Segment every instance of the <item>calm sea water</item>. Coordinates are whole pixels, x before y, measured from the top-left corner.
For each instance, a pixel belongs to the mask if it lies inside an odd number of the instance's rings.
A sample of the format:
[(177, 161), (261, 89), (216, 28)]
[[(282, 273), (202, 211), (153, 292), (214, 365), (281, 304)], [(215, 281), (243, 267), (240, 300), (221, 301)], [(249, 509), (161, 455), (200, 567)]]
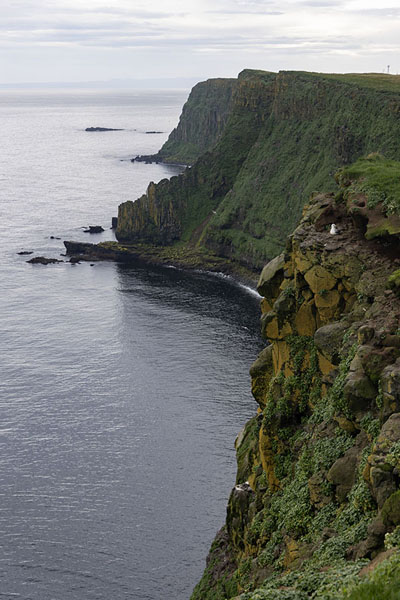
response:
[[(224, 521), (226, 502), (235, 477), (234, 437), (256, 409), (249, 391), (248, 368), (261, 346), (258, 333), (258, 298), (229, 281), (203, 274), (189, 275), (174, 269), (150, 270), (108, 263), (31, 266), (16, 252), (23, 250), (59, 258), (63, 250), (62, 239), (89, 239), (81, 227), (91, 224), (103, 224), (106, 233), (90, 236), (90, 242), (114, 238), (108, 228), (120, 202), (140, 196), (150, 180), (158, 181), (179, 171), (176, 167), (130, 163), (129, 157), (157, 151), (177, 121), (186, 92), (101, 92), (76, 90), (65, 92), (0, 92), (1, 145), (0, 158), (1, 333), (0, 422), (0, 598), (30, 600), (187, 600), (203, 569), (205, 556), (214, 534)], [(124, 128), (119, 132), (88, 133), (83, 130), (90, 126)], [(155, 135), (145, 134), (148, 130), (164, 131)]]

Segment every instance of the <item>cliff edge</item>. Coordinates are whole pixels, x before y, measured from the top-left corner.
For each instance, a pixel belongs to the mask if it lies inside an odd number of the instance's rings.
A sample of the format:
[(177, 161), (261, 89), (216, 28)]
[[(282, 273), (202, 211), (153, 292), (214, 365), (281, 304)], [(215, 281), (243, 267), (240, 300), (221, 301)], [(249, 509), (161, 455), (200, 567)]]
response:
[[(172, 148), (175, 143), (184, 151), (186, 142), (199, 150), (197, 161), (180, 176), (150, 184), (146, 194), (134, 202), (120, 204), (117, 237), (123, 243), (151, 243), (163, 245), (186, 244), (193, 248), (204, 248), (229, 261), (237, 262), (251, 269), (261, 269), (264, 263), (281, 252), (287, 236), (299, 220), (305, 199), (315, 190), (334, 191), (338, 189), (332, 176), (338, 168), (350, 164), (361, 156), (377, 151), (391, 159), (400, 160), (400, 77), (385, 75), (332, 75), (297, 72), (272, 73), (260, 71), (244, 70), (236, 81), (216, 79), (214, 84), (201, 84), (196, 92), (199, 102), (192, 101), (184, 111), (180, 124), (167, 143), (169, 156), (178, 154)], [(221, 93), (221, 104), (216, 114), (217, 95)], [(204, 129), (206, 146), (200, 146)], [(209, 130), (217, 133), (210, 143)]]
[(238, 468), (236, 484), (229, 499), (226, 523), (212, 545), (203, 577), (193, 592), (192, 600), (252, 600), (361, 599), (396, 598), (400, 582), (400, 191), (400, 164), (375, 153), (336, 173), (337, 193), (314, 194), (304, 209), (301, 222), (287, 241), (284, 253), (265, 265), (257, 287), (262, 297), (262, 331), (269, 343), (251, 368), (252, 392), (259, 407), (257, 413), (247, 424), (236, 440)]
[(134, 159), (143, 162), (159, 162), (175, 164), (191, 165), (204, 153), (213, 148), (223, 131), (232, 109), (233, 98), (237, 83), (237, 79), (218, 78), (200, 82), (194, 86), (182, 110), (178, 125), (170, 134), (167, 140), (157, 154), (139, 156)]

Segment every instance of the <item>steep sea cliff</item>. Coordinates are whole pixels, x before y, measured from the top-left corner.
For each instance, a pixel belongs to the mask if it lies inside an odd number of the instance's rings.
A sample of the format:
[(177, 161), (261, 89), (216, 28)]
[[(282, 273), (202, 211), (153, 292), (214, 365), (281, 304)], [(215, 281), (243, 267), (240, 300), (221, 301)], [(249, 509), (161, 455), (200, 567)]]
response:
[(203, 576), (193, 592), (192, 600), (310, 600), (381, 600), (398, 598), (400, 557), (400, 167), (400, 84), (397, 77), (365, 75), (326, 75), (245, 71), (239, 76), (226, 125), (207, 149), (182, 175), (149, 186), (147, 193), (134, 203), (128, 201), (119, 207), (118, 244), (103, 245), (100, 251), (122, 260), (141, 252), (166, 262), (172, 257), (184, 264), (189, 256), (193, 266), (214, 262), (221, 270), (239, 264), (254, 272), (264, 265), (257, 288), (263, 298), (261, 324), (267, 345), (251, 368), (252, 392), (259, 409), (236, 439), (238, 475), (229, 500), (225, 525), (214, 539)]
[(204, 576), (193, 593), (192, 600), (216, 600), (232, 598), (243, 600), (370, 599), (397, 598), (400, 560), (400, 302), (399, 298), (400, 282), (400, 164), (372, 155), (337, 173), (338, 193), (314, 195), (305, 208), (299, 225), (288, 239), (284, 253), (265, 266), (257, 288), (262, 296), (262, 331), (269, 343), (251, 368), (252, 392), (260, 408), (236, 440), (238, 466), (237, 479), (229, 501), (225, 527), (219, 532), (210, 551)]
[[(226, 124), (210, 135), (210, 126), (205, 128), (207, 149), (183, 175), (149, 185), (148, 192), (135, 202), (124, 202), (119, 209), (118, 239), (124, 243), (150, 242), (169, 246), (178, 243), (209, 251), (227, 260), (258, 269), (283, 249), (286, 237), (298, 222), (304, 202), (314, 190), (332, 191), (337, 189), (332, 175), (339, 168), (370, 152), (379, 151), (389, 158), (400, 159), (400, 82), (397, 76), (343, 75), (330, 75), (296, 72), (271, 73), (247, 70), (240, 74), (235, 84), (222, 85), (220, 80), (211, 80), (205, 88), (194, 89), (183, 112), (177, 131), (201, 130), (193, 124), (198, 113), (201, 122)], [(166, 144), (177, 143), (173, 151), (185, 162), (186, 140), (179, 142), (174, 134)], [(215, 101), (219, 88), (223, 91), (220, 109)], [(232, 90), (233, 100), (227, 104), (227, 90)], [(194, 134), (190, 139), (193, 145), (198, 138)], [(224, 118), (215, 114), (219, 109)], [(203, 112), (209, 110), (208, 119)], [(198, 103), (203, 107), (199, 114)]]

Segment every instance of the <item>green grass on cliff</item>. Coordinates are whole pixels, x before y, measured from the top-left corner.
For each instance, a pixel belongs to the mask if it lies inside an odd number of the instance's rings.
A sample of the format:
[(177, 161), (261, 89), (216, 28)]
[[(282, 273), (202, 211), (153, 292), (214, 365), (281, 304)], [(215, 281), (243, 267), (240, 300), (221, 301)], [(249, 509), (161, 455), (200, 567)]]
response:
[[(333, 176), (338, 169), (350, 165), (361, 157), (376, 152), (383, 154), (389, 160), (400, 160), (400, 77), (375, 74), (326, 74), (295, 72), (281, 72), (277, 74), (248, 70), (239, 75), (233, 108), (225, 128), (221, 128), (216, 145), (201, 156), (191, 168), (168, 184), (157, 184), (157, 205), (163, 215), (160, 230), (172, 211), (180, 227), (180, 240), (206, 247), (225, 259), (235, 261), (254, 269), (262, 268), (265, 262), (282, 251), (287, 236), (297, 224), (304, 204), (314, 191), (328, 192), (338, 190)], [(191, 154), (204, 132), (216, 131), (218, 116), (198, 105), (194, 97), (192, 111), (187, 111), (170, 142), (180, 142), (183, 154)], [(397, 211), (397, 204), (392, 202), (394, 196), (390, 193), (387, 203), (390, 210)], [(180, 160), (182, 156), (177, 148), (172, 157)]]
[[(259, 266), (282, 250), (286, 237), (298, 222), (304, 203), (313, 191), (335, 191), (336, 185), (333, 176), (337, 169), (352, 163), (361, 156), (374, 152), (381, 152), (390, 159), (400, 159), (400, 95), (392, 92), (400, 92), (400, 81), (389, 76), (355, 75), (331, 76), (306, 73), (283, 73), (278, 76), (272, 113), (262, 122), (257, 140), (251, 148), (230, 192), (223, 200), (211, 219), (204, 239), (213, 246), (231, 247), (232, 258)], [(221, 150), (230, 153), (223, 136), (220, 143)]]
[(337, 179), (342, 186), (348, 187), (350, 192), (357, 193), (364, 193), (367, 198), (367, 207), (374, 208), (378, 203), (382, 203), (383, 208), (387, 214), (400, 214), (400, 162), (389, 160), (376, 152), (366, 157), (360, 159), (353, 164), (340, 170), (337, 175)]
[[(280, 491), (270, 492), (265, 485), (255, 484), (254, 512), (244, 534), (246, 552), (243, 558), (239, 555), (237, 568), (230, 581), (236, 583), (238, 592), (226, 597), (236, 596), (242, 589), (241, 600), (356, 600), (357, 595), (347, 596), (360, 582), (357, 575), (368, 560), (347, 561), (347, 550), (366, 538), (369, 525), (376, 515), (376, 508), (363, 477), (363, 473), (373, 442), (373, 437), (362, 451), (353, 486), (343, 503), (334, 496), (332, 485), (327, 480), (317, 485), (321, 505), (317, 510), (312, 500), (309, 482), (328, 472), (332, 465), (355, 443), (352, 435), (339, 428), (333, 417), (341, 403), (345, 378), (355, 351), (355, 344), (350, 345), (338, 368), (342, 376), (326, 396), (320, 396), (320, 379), (316, 362), (313, 358), (313, 339), (306, 336), (294, 336), (291, 340), (291, 355), (303, 375), (285, 378), (282, 373), (270, 383), (271, 395), (263, 412), (264, 424), (271, 441), (276, 472), (280, 472)], [(206, 569), (203, 579), (195, 589), (191, 600), (220, 600), (213, 587), (206, 591), (203, 584), (210, 583), (210, 571)], [(288, 568), (284, 561), (287, 554), (285, 540), (295, 540), (297, 556)], [(284, 391), (287, 386), (287, 397), (285, 406), (273, 396), (278, 377)], [(306, 407), (301, 414), (301, 403), (292, 402), (293, 396), (304, 400), (305, 406), (313, 405), (313, 412), (307, 415)], [(276, 414), (271, 412), (269, 403), (279, 408)], [(369, 432), (369, 421), (363, 420), (362, 425)], [(286, 448), (284, 452), (278, 442), (283, 440)], [(367, 595), (364, 600), (379, 600)]]
[(158, 153), (158, 158), (170, 163), (193, 164), (197, 158), (213, 147), (224, 129), (232, 107), (232, 99), (237, 83), (237, 79), (213, 79), (197, 84), (191, 92), (182, 112), (178, 126), (172, 131), (168, 139)]
[(325, 78), (323, 79), (333, 80), (364, 88), (368, 88), (379, 91), (400, 92), (400, 76), (398, 75), (383, 74), (377, 73), (360, 73), (338, 74), (312, 73), (303, 73), (312, 77)]

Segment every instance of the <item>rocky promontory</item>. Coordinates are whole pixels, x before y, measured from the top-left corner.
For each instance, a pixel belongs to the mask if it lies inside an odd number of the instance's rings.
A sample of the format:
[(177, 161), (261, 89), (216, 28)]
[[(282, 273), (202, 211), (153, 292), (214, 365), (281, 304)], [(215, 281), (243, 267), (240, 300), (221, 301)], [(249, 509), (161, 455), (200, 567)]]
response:
[[(235, 261), (247, 267), (261, 269), (265, 262), (281, 252), (287, 236), (299, 220), (304, 202), (316, 190), (336, 192), (337, 188), (333, 175), (338, 169), (376, 150), (390, 159), (400, 160), (400, 76), (362, 74), (334, 75), (299, 72), (270, 73), (245, 69), (236, 80), (213, 80), (195, 87), (182, 115), (179, 125), (159, 154), (157, 160), (176, 158), (173, 162), (193, 164), (180, 175), (150, 184), (146, 193), (138, 199), (120, 204), (119, 222), (116, 234), (121, 243), (185, 244), (210, 250), (227, 261)], [(195, 161), (191, 159), (187, 151), (189, 147), (195, 149)], [(171, 150), (174, 143), (179, 150)], [(221, 107), (216, 108), (220, 97)]]
[[(233, 106), (233, 101), (237, 80), (233, 79), (215, 78), (196, 84), (192, 90), (187, 101), (183, 107), (177, 127), (172, 131), (167, 140), (157, 154), (134, 157), (133, 162), (159, 162), (183, 165), (193, 164), (202, 154), (213, 148), (223, 132)], [(155, 131), (149, 131), (145, 133), (162, 133)]]

